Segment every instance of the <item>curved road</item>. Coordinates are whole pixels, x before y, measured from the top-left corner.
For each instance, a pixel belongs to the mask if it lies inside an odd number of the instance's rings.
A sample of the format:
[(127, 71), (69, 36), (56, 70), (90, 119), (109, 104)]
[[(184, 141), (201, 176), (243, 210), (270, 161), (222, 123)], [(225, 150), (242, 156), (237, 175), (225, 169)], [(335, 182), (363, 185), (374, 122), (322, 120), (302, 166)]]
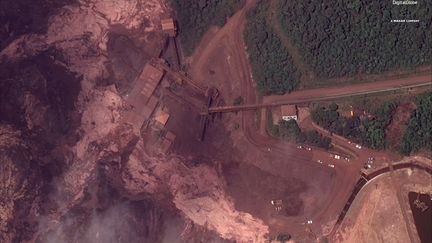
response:
[[(261, 103), (257, 94), (254, 82), (251, 76), (251, 70), (248, 59), (243, 38), (243, 31), (246, 20), (245, 15), (246, 11), (254, 6), (256, 0), (249, 0), (243, 9), (230, 18), (225, 26), (216, 32), (212, 38), (201, 44), (203, 48), (198, 48), (191, 62), (192, 74), (196, 80), (203, 80), (205, 76), (202, 72), (204, 65), (208, 63), (215, 51), (217, 52), (221, 45), (232, 53), (232, 63), (230, 67), (234, 74), (238, 76), (241, 83), (241, 94), (246, 104), (254, 104)], [(371, 83), (298, 91), (282, 96), (268, 96), (263, 99), (264, 103), (298, 103), (350, 96), (370, 93), (394, 90), (402, 88), (430, 85), (432, 81), (430, 74), (417, 77), (395, 80), (382, 81)], [(336, 220), (350, 196), (360, 174), (361, 169), (368, 156), (376, 157), (382, 154), (368, 149), (363, 149), (357, 159), (348, 163), (341, 162), (334, 169), (336, 173), (333, 182), (338, 184), (333, 185), (326, 202), (310, 217), (315, 222), (312, 227), (318, 227), (323, 224)], [(255, 112), (246, 111), (242, 113), (242, 127), (244, 135), (248, 142), (263, 152), (270, 148), (282, 156), (292, 159), (299, 163), (309, 164), (314, 163), (310, 152), (297, 149), (295, 144), (285, 143), (260, 134), (255, 122)], [(304, 231), (304, 225), (299, 225), (297, 221), (289, 225), (290, 229), (296, 228)], [(314, 149), (314, 155), (329, 157), (327, 152)], [(286, 222), (274, 222), (286, 228)], [(315, 232), (322, 230), (321, 228), (313, 228)], [(322, 232), (327, 234), (330, 232)]]
[[(361, 165), (342, 163), (333, 169), (331, 169), (326, 166), (322, 168), (313, 160), (312, 156), (319, 156), (322, 158), (328, 158), (328, 153), (315, 148), (313, 152), (297, 149), (295, 144), (282, 142), (259, 133), (254, 122), (255, 120), (255, 112), (248, 112), (242, 112), (242, 127), (245, 138), (256, 148), (264, 152), (269, 148), (274, 151), (281, 157), (289, 158), (299, 164), (303, 164), (307, 167), (315, 166), (314, 170), (335, 170), (335, 177), (332, 181), (331, 189), (329, 194), (321, 204), (319, 208), (314, 209), (309, 216), (315, 222), (328, 222), (333, 217), (339, 213), (350, 193), (356, 181), (360, 176), (359, 170)], [(211, 60), (213, 54), (222, 45), (229, 50), (232, 55), (230, 67), (235, 75), (237, 75), (241, 83), (241, 94), (246, 103), (257, 103), (258, 99), (255, 86), (251, 76), (251, 71), (245, 48), (243, 37), (243, 31), (246, 20), (245, 15), (246, 9), (253, 7), (255, 1), (248, 1), (245, 8), (234, 15), (223, 28), (218, 31), (212, 39), (205, 43), (206, 49), (198, 52), (193, 58), (191, 67), (195, 70), (193, 77), (197, 79), (204, 79), (204, 75), (200, 75), (199, 71), (204, 70), (205, 63)], [(304, 232), (304, 216), (290, 220), (290, 223), (276, 219), (272, 223), (280, 228), (289, 228), (291, 232)], [(314, 174), (312, 170), (310, 176)], [(305, 181), (309, 178), (303, 178)], [(313, 230), (319, 231), (320, 229)]]
[(371, 181), (381, 175), (397, 170), (409, 168), (414, 168), (422, 170), (431, 175), (432, 175), (432, 167), (428, 166), (424, 164), (410, 161), (411, 162), (402, 163), (394, 165), (393, 169), (389, 166), (381, 168), (368, 174), (364, 174), (357, 182), (349, 198), (341, 212), (335, 225), (333, 229), (330, 233), (331, 234), (335, 233), (342, 222), (352, 203), (355, 199), (359, 192)]

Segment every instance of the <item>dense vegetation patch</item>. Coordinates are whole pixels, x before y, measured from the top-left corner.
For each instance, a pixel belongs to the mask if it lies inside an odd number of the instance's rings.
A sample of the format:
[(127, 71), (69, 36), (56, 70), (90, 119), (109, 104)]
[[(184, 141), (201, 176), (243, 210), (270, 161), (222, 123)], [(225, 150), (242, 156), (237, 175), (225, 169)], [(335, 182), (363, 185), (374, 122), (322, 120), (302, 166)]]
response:
[(295, 120), (288, 120), (290, 121), (280, 120), (278, 125), (274, 125), (272, 116), (270, 111), (268, 117), (268, 122), (267, 131), (271, 136), (283, 139), (284, 140), (296, 143), (302, 143), (326, 149), (330, 149), (332, 147), (330, 138), (322, 136), (322, 135), (315, 131), (311, 131), (303, 132), (300, 128)]
[(393, 102), (385, 102), (377, 108), (373, 113), (371, 117), (345, 117), (340, 115), (338, 111), (338, 107), (334, 102), (328, 107), (317, 106), (311, 113), (313, 121), (319, 125), (332, 132), (345, 137), (355, 142), (369, 147), (375, 149), (382, 149), (386, 148), (385, 131), (387, 127), (390, 123), (394, 112), (397, 107), (397, 103)]
[(245, 30), (245, 38), (249, 53), (249, 57), (253, 70), (253, 75), (258, 85), (258, 89), (263, 95), (274, 94), (282, 94), (291, 91), (298, 85), (299, 73), (293, 64), (292, 59), (287, 50), (283, 45), (277, 35), (273, 32), (271, 27), (268, 22), (267, 18), (269, 9), (269, 5), (267, 1), (259, 1), (255, 9), (249, 12), (247, 17), (248, 23)]
[[(417, 5), (393, 5), (391, 1), (359, 0), (326, 0), (319, 3), (312, 0), (281, 0), (279, 5), (281, 25), (303, 54), (307, 63), (312, 66), (319, 77), (327, 78), (353, 75), (359, 73), (375, 73), (395, 69), (404, 69), (432, 63), (432, 12), (432, 1), (419, 1)], [(419, 19), (419, 23), (391, 23), (392, 19)]]
[(420, 96), (416, 102), (417, 108), (414, 112), (401, 143), (401, 152), (405, 154), (410, 154), (411, 152), (415, 152), (423, 148), (427, 149), (432, 150), (432, 92), (430, 92)]
[(183, 49), (186, 55), (191, 55), (193, 51), (198, 44), (205, 33), (212, 25), (222, 26), (226, 23), (226, 19), (231, 16), (244, 5), (244, 0), (201, 0), (197, 1), (181, 0), (170, 0), (171, 3), (177, 14), (177, 18), (179, 25), (179, 33)]

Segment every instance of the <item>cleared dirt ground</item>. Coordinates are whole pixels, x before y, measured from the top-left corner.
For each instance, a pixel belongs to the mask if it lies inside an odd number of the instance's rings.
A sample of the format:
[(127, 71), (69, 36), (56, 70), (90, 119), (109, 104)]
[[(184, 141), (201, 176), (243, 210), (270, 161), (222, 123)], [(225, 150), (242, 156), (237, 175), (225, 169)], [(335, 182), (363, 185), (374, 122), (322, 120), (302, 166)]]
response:
[(391, 122), (387, 129), (386, 133), (386, 137), (389, 142), (393, 147), (397, 147), (402, 139), (406, 128), (407, 127), (411, 117), (412, 112), (414, 111), (416, 107), (414, 103), (406, 103), (408, 104), (403, 104), (399, 106), (398, 107), (393, 115), (393, 117)]
[[(263, 136), (255, 136), (259, 128), (253, 123), (258, 119), (255, 112), (244, 112), (237, 114), (223, 114), (223, 121), (227, 131), (231, 131), (225, 139), (234, 149), (233, 153), (224, 149), (222, 153), (231, 155), (226, 157), (223, 162), (222, 171), (227, 183), (227, 189), (229, 194), (234, 200), (237, 209), (250, 213), (264, 220), (271, 228), (272, 235), (282, 232), (288, 232), (304, 242), (309, 242), (307, 227), (303, 224), (311, 217), (317, 217), (323, 207), (327, 207), (332, 194), (336, 193), (334, 186), (337, 176), (335, 171), (327, 167), (319, 166), (316, 162), (312, 162), (319, 151), (299, 151), (296, 146)], [(243, 44), (241, 27), (244, 22), (244, 11), (240, 11), (233, 16), (223, 28), (218, 31), (209, 33), (206, 41), (200, 44), (206, 48), (200, 46), (190, 59), (192, 79), (205, 85), (217, 87), (225, 103), (231, 105), (235, 97), (242, 96), (246, 103), (251, 101), (244, 94), (244, 80), (250, 79), (250, 74)], [(274, 199), (280, 199), (284, 202), (283, 209), (278, 213), (269, 201)], [(212, 136), (210, 132), (206, 138), (219, 145), (219, 134)], [(253, 1), (248, 1), (248, 8)], [(318, 224), (316, 229), (321, 230)], [(213, 124), (210, 129), (217, 126)], [(209, 157), (214, 156), (208, 153)], [(219, 157), (215, 153), (214, 157)], [(245, 118), (248, 122), (244, 123)]]
[[(223, 161), (230, 160), (233, 152), (232, 144), (229, 138), (231, 134), (224, 128), (224, 121), (220, 118), (216, 117), (210, 121), (210, 124), (206, 130), (204, 141), (199, 141), (200, 127), (200, 110), (186, 102), (183, 102), (170, 96), (164, 96), (163, 103), (168, 109), (170, 117), (166, 126), (166, 129), (173, 132), (176, 136), (175, 140), (171, 148), (175, 153), (190, 159), (194, 163), (211, 163), (217, 161)], [(201, 102), (204, 106), (204, 101)]]
[[(414, 170), (405, 169), (400, 171), (394, 172), (392, 179), (389, 172), (369, 183), (356, 198), (346, 216), (339, 230), (336, 234), (332, 242), (352, 242), (359, 243), (398, 242), (402, 243), (409, 242), (420, 242), (413, 221), (413, 217), (408, 204), (408, 191), (423, 191), (431, 186), (430, 182), (432, 178), (426, 172)], [(402, 204), (398, 199), (397, 193), (401, 194)], [(412, 235), (410, 237), (410, 230)]]
[[(369, 156), (380, 158), (379, 163), (387, 162), (389, 158), (387, 154), (366, 149), (359, 150), (345, 140), (335, 138), (334, 142), (340, 144), (355, 155), (351, 162), (331, 160), (328, 152), (315, 148), (311, 151), (297, 149), (295, 145), (268, 137), (259, 124), (261, 112), (251, 111), (223, 114), (221, 120), (217, 119), (210, 125), (204, 142), (197, 142), (199, 119), (193, 109), (184, 107), (175, 101), (171, 101), (171, 112), (179, 115), (168, 122), (168, 130), (173, 130), (178, 136), (172, 150), (198, 161), (221, 163), (220, 172), (225, 178), (229, 195), (234, 199), (236, 208), (249, 213), (264, 220), (273, 235), (283, 232), (292, 234), (297, 242), (312, 242), (319, 236), (329, 233), (360, 175), (360, 171)], [(230, 18), (225, 26), (219, 29), (212, 28), (206, 35), (192, 56), (187, 58), (189, 68), (188, 72), (195, 81), (203, 85), (217, 87), (224, 104), (232, 105), (235, 98), (241, 96), (246, 104), (262, 103), (262, 98), (256, 94), (256, 84), (252, 78), (246, 50), (243, 40), (243, 29), (245, 22), (245, 11), (254, 6), (255, 0), (246, 1), (246, 7)], [(271, 96), (263, 99), (270, 102), (283, 100), (296, 101), (331, 95), (350, 94), (357, 91), (357, 87), (338, 87), (295, 92), (284, 96)], [(415, 79), (377, 83), (357, 86), (367, 91), (372, 88), (381, 89), (405, 84), (422, 83), (430, 77), (420, 77)], [(283, 209), (278, 213), (269, 201), (280, 198), (283, 202)], [(325, 164), (316, 163), (318, 159), (325, 159)], [(313, 220), (313, 224), (305, 225), (306, 220)], [(331, 163), (335, 164), (334, 168), (327, 165)]]
[[(332, 191), (335, 172), (328, 168), (323, 168), (314, 163), (307, 162), (312, 160), (313, 152), (305, 152), (297, 161), (295, 151), (288, 147), (284, 149), (284, 144), (279, 144), (283, 148), (269, 151), (267, 147), (251, 144), (244, 136), (240, 128), (235, 129), (232, 125), (241, 116), (234, 114), (225, 114), (221, 117), (217, 116), (210, 121), (204, 141), (199, 141), (200, 123), (199, 109), (182, 99), (174, 98), (169, 95), (163, 95), (162, 104), (167, 107), (170, 118), (165, 128), (177, 135), (170, 151), (183, 156), (193, 164), (204, 163), (220, 166), (221, 176), (225, 177), (228, 195), (234, 199), (236, 208), (241, 211), (248, 212), (264, 220), (268, 225), (272, 226), (272, 235), (287, 231), (289, 226), (289, 232), (300, 236), (305, 233), (304, 222), (319, 211), (321, 205), (325, 204), (328, 195)], [(283, 208), (282, 212), (276, 212), (270, 201), (276, 199), (283, 199)], [(314, 173), (313, 180), (306, 180), (308, 173)], [(271, 140), (269, 147), (274, 143), (280, 143), (276, 140)], [(200, 97), (196, 97), (198, 101)]]

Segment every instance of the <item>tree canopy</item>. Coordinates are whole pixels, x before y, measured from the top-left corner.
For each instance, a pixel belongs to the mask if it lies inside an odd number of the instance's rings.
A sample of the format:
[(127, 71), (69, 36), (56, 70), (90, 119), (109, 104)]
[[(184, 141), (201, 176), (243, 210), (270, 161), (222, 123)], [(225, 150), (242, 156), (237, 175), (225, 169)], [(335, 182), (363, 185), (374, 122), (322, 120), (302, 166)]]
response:
[[(303, 54), (306, 61), (314, 69), (318, 76), (322, 78), (350, 76), (360, 73), (377, 73), (394, 69), (408, 69), (418, 66), (432, 63), (432, 12), (432, 1), (420, 1), (415, 5), (393, 5), (391, 1), (357, 0), (352, 1), (340, 0), (327, 0), (318, 2), (311, 0), (279, 0), (279, 15), (282, 26), (286, 33)], [(394, 19), (419, 19), (418, 23), (402, 23), (390, 22)]]
[(176, 11), (179, 25), (179, 33), (183, 49), (186, 55), (191, 55), (196, 46), (198, 45), (201, 39), (210, 26), (214, 25), (218, 26), (222, 26), (226, 23), (226, 19), (231, 16), (244, 5), (244, 0), (198, 0), (194, 1), (180, 0), (170, 0), (171, 4)]
[(296, 143), (302, 143), (326, 149), (330, 149), (332, 147), (331, 143), (331, 139), (322, 135), (315, 131), (309, 131), (303, 132), (300, 128), (295, 120), (288, 120), (290, 121), (280, 120), (277, 125), (273, 125), (273, 119), (269, 111), (268, 120), (268, 125), (267, 130), (269, 134), (274, 137), (280, 138), (284, 140)]
[(417, 108), (414, 112), (407, 128), (404, 136), (401, 143), (401, 152), (405, 154), (410, 154), (411, 152), (415, 152), (423, 148), (430, 150), (432, 150), (432, 92), (430, 92), (420, 96), (416, 102)]
[(374, 149), (384, 149), (386, 146), (385, 130), (390, 123), (395, 109), (397, 108), (397, 102), (384, 102), (373, 111), (372, 117), (365, 117), (361, 119), (358, 117), (347, 117), (341, 116), (337, 110), (338, 106), (334, 103), (329, 105), (329, 107), (325, 107), (319, 106), (314, 109), (311, 114), (314, 122), (328, 130), (339, 135), (346, 137), (356, 142)]
[(282, 94), (291, 91), (297, 86), (300, 75), (293, 63), (292, 59), (287, 50), (283, 45), (277, 35), (273, 32), (271, 27), (268, 22), (267, 18), (269, 9), (269, 3), (266, 1), (259, 1), (255, 9), (252, 10), (248, 13), (247, 18), (248, 22), (245, 31), (245, 38), (248, 50), (250, 60), (253, 70), (253, 76), (258, 85), (258, 89), (263, 95), (274, 94)]

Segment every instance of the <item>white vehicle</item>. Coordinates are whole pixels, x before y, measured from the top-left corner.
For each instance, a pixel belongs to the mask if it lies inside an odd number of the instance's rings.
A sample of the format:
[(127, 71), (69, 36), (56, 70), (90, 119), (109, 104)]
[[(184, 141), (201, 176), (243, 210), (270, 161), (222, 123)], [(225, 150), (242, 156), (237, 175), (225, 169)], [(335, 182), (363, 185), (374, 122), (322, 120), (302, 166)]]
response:
[(332, 164), (328, 164), (329, 167), (333, 168), (336, 167)]
[(321, 164), (323, 164), (323, 161), (322, 161), (318, 159), (317, 162)]
[(355, 146), (357, 149), (361, 149), (362, 148), (361, 145), (356, 144)]
[(336, 159), (340, 159), (341, 157), (338, 155), (334, 155), (335, 160)]
[(309, 220), (308, 219), (307, 224), (312, 224), (314, 222), (311, 220)]
[(306, 147), (306, 150), (311, 151), (311, 148), (310, 147)]
[(372, 167), (370, 166), (372, 165), (368, 164), (363, 167), (366, 169), (368, 169)]
[(300, 145), (296, 147), (299, 149), (301, 149), (304, 148)]

